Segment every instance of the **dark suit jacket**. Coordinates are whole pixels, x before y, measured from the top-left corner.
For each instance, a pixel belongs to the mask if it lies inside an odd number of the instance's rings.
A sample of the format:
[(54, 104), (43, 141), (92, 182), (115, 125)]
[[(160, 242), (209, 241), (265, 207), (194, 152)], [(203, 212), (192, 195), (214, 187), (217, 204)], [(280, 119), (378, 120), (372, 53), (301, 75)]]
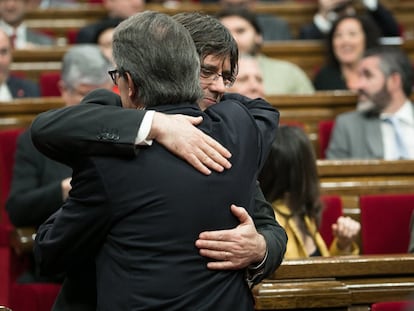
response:
[[(233, 310), (237, 304), (239, 310), (253, 310), (253, 301), (245, 279), (244, 271), (214, 271), (206, 268), (207, 259), (199, 255), (194, 243), (201, 231), (233, 228), (238, 223), (228, 208), (233, 203), (246, 207), (249, 212), (253, 212), (253, 195), (256, 184), (257, 171), (264, 161), (272, 141), (277, 123), (277, 112), (264, 101), (251, 102), (250, 112), (264, 122), (259, 127), (247, 109), (235, 101), (226, 101), (212, 107), (202, 113), (196, 105), (164, 106), (154, 107), (158, 111), (174, 114), (203, 115), (202, 130), (218, 140), (232, 152), (232, 169), (223, 174), (203, 175), (156, 143), (150, 148), (143, 148), (134, 159), (92, 157), (73, 162), (73, 187), (70, 197), (61, 210), (40, 227), (36, 238), (35, 253), (43, 268), (53, 271), (69, 270), (92, 258), (96, 258), (98, 310), (149, 310)], [(96, 96), (117, 96), (112, 93), (101, 90), (96, 92)]]
[(11, 93), (13, 98), (32, 97), (40, 97), (40, 89), (37, 83), (31, 81), (27, 79), (23, 79), (18, 77), (13, 76), (9, 76), (6, 82), (7, 85)]
[[(372, 17), (372, 18), (379, 28), (383, 36), (388, 37), (400, 36), (400, 29), (397, 21), (389, 10), (379, 3), (375, 11), (366, 10), (367, 14)], [(303, 39), (318, 40), (325, 38), (325, 34), (321, 32), (314, 22), (312, 22), (301, 27), (299, 31), (299, 39)]]
[(18, 139), (10, 194), (6, 206), (10, 219), (14, 225), (19, 227), (30, 226), (38, 227), (52, 214), (60, 208), (63, 203), (61, 185), (62, 179), (72, 176), (72, 171), (70, 167), (51, 160), (37, 150), (33, 144), (30, 135), (30, 131), (26, 130)]

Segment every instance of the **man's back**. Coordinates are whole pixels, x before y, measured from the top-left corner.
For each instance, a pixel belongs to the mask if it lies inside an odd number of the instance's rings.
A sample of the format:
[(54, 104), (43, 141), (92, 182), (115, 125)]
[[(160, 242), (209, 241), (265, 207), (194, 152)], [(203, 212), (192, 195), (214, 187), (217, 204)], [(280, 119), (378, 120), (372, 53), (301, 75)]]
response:
[[(85, 257), (96, 256), (98, 301), (98, 310), (124, 309), (130, 310), (232, 310), (236, 304), (239, 310), (253, 310), (253, 303), (243, 270), (215, 271), (207, 269), (207, 260), (199, 254), (194, 245), (199, 233), (206, 230), (226, 229), (234, 227), (237, 223), (229, 208), (232, 203), (245, 207), (252, 213), (252, 200), (257, 170), (264, 158), (268, 148), (263, 148), (255, 122), (244, 106), (228, 101), (207, 109), (201, 128), (225, 145), (232, 152), (232, 168), (224, 173), (207, 176), (201, 174), (157, 144), (141, 150), (135, 159), (123, 159), (96, 157), (81, 161), (74, 167), (73, 188), (70, 199), (63, 209), (55, 228), (60, 228), (49, 239), (56, 238), (69, 241), (57, 260), (64, 258), (63, 265), (75, 265), (79, 257), (70, 255), (83, 253)], [(158, 111), (169, 113), (202, 114), (194, 105), (156, 107)], [(76, 216), (76, 229), (69, 232), (64, 228)], [(58, 251), (45, 240), (44, 251)], [(80, 236), (94, 237), (84, 243), (79, 240)]]

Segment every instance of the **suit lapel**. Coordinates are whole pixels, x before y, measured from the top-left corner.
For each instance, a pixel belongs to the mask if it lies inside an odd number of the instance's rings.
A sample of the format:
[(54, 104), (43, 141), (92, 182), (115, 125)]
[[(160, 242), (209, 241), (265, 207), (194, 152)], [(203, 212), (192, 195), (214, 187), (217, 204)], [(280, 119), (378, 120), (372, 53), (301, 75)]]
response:
[(366, 135), (366, 139), (367, 149), (370, 155), (374, 158), (384, 158), (382, 134), (381, 133), (381, 120), (377, 118), (367, 118), (366, 127), (365, 125)]

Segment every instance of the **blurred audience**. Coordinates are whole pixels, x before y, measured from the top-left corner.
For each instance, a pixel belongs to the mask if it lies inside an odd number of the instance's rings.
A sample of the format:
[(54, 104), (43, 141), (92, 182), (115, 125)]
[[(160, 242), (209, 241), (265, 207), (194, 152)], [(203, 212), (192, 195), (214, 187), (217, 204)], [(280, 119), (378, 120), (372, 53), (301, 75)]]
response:
[(410, 99), (413, 85), (413, 70), (411, 61), (403, 51), (397, 47), (381, 46), (367, 51), (360, 62), (358, 70), (359, 76), (357, 87), (359, 97), (358, 110), (341, 114), (337, 116), (327, 151), (327, 159), (345, 159), (349, 158), (368, 159), (381, 159), (392, 160), (404, 158), (414, 159), (414, 107)]
[(10, 71), (10, 67), (12, 62), (12, 49), (10, 40), (8, 36), (4, 30), (0, 29), (0, 101), (9, 101), (16, 98), (29, 97), (40, 97), (40, 89), (38, 84), (32, 81), (15, 76), (11, 75)]
[[(24, 227), (28, 226), (37, 228), (41, 224), (52, 214), (59, 209), (68, 196), (72, 172), (70, 168), (60, 163), (53, 161), (42, 154), (34, 147), (30, 135), (30, 131), (26, 130), (18, 139), (10, 195), (6, 204), (7, 211), (14, 226), (19, 227)], [(89, 91), (99, 88), (111, 89), (112, 82), (107, 72), (109, 65), (108, 61), (102, 54), (98, 46), (94, 45), (79, 45), (71, 48), (64, 54), (62, 65), (60, 87), (62, 98), (66, 106), (77, 105)], [(40, 275), (34, 263), (31, 271), (27, 271), (19, 278), (19, 282), (37, 282), (49, 280)], [(57, 277), (54, 281), (61, 281), (60, 277)]]
[(299, 32), (299, 39), (309, 39), (314, 40), (323, 39), (331, 30), (333, 22), (339, 17), (343, 15), (356, 15), (356, 2), (361, 2), (365, 9), (365, 13), (370, 16), (380, 29), (380, 35), (386, 37), (391, 37), (400, 36), (400, 28), (395, 18), (390, 11), (383, 6), (378, 0), (363, 0), (359, 1), (353, 0), (318, 0), (318, 11), (314, 16), (313, 21), (309, 24), (302, 26)]
[(238, 93), (253, 99), (258, 98), (265, 98), (264, 90), (263, 79), (259, 64), (256, 58), (250, 55), (246, 54), (240, 54), (238, 61), (238, 73), (235, 81), (232, 87), (228, 88), (228, 92), (234, 93)]
[(258, 13), (254, 13), (258, 0), (219, 0), (219, 4), (223, 10), (230, 9), (243, 9), (248, 10), (254, 14), (257, 23), (262, 31), (263, 40), (266, 41), (288, 40), (292, 39), (291, 30), (289, 25), (287, 21), (282, 18), (276, 16), (271, 14)]
[(366, 49), (374, 47), (379, 45), (379, 31), (375, 24), (370, 19), (365, 16), (341, 16), (334, 24), (326, 40), (327, 58), (327, 63), (316, 72), (314, 79), (314, 85), (316, 90), (347, 90), (345, 89), (355, 90), (358, 79), (358, 64)]
[(253, 13), (244, 9), (231, 9), (220, 11), (217, 15), (222, 24), (228, 28), (235, 39), (237, 43), (240, 53), (246, 53), (256, 57), (258, 61), (263, 77), (264, 88), (266, 96), (278, 94), (294, 94), (313, 93), (314, 89), (311, 81), (304, 71), (295, 64), (285, 61), (267, 57), (260, 52), (263, 41), (261, 30), (257, 22)]
[(351, 218), (342, 216), (332, 226), (334, 238), (329, 250), (318, 230), (323, 206), (320, 199), (320, 188), (316, 164), (316, 159), (313, 147), (307, 135), (300, 127), (283, 125), (278, 128), (277, 135), (267, 160), (259, 176), (259, 180), (266, 199), (272, 203), (277, 220), (286, 231), (288, 236), (287, 250), (285, 255), (285, 259), (303, 258), (313, 256), (322, 256), (358, 254), (359, 248), (355, 241), (359, 234), (360, 224)]
[(145, 6), (145, 0), (103, 0), (103, 5), (107, 12), (107, 16), (96, 22), (92, 24), (85, 26), (79, 30), (76, 39), (76, 43), (95, 43), (97, 35), (106, 24), (108, 20), (115, 19), (124, 19), (135, 14), (144, 10)]
[(0, 7), (1, 17), (0, 24), (0, 28), (4, 30), (10, 38), (12, 46), (16, 49), (29, 48), (33, 48), (40, 45), (54, 45), (55, 42), (54, 38), (42, 33), (34, 31), (28, 28), (25, 22), (26, 14), (30, 8), (29, 0), (0, 0)]

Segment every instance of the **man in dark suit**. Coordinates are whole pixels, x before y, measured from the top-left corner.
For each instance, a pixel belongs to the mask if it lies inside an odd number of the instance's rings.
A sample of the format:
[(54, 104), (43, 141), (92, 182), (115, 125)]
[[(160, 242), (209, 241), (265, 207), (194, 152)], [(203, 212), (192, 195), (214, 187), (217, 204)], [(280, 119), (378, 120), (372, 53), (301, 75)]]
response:
[(40, 91), (39, 87), (36, 83), (29, 80), (14, 76), (10, 75), (10, 68), (12, 61), (12, 49), (10, 40), (7, 34), (0, 28), (0, 101), (9, 101), (15, 98), (30, 97), (40, 97)]
[[(231, 169), (224, 174), (212, 174), (207, 177), (195, 171), (157, 144), (143, 150), (133, 159), (112, 159), (100, 157), (65, 159), (73, 164), (74, 171), (71, 194), (64, 207), (39, 229), (35, 250), (42, 265), (52, 270), (70, 270), (96, 257), (98, 308), (132, 310), (140, 308), (162, 310), (216, 309), (231, 310), (237, 305), (239, 310), (254, 310), (250, 291), (244, 279), (244, 269), (218, 271), (207, 269), (205, 258), (199, 255), (193, 244), (203, 230), (232, 228), (236, 221), (227, 207), (232, 202), (245, 206), (251, 213), (257, 171), (265, 159), (277, 123), (277, 112), (265, 102), (259, 100), (250, 102), (249, 112), (235, 100), (229, 100), (213, 106), (203, 113), (197, 108), (196, 101), (202, 96), (197, 79), (198, 56), (193, 47), (191, 37), (180, 24), (162, 13), (146, 12), (135, 16), (122, 23), (114, 35), (114, 59), (118, 69), (111, 73), (120, 90), (123, 106), (129, 108), (150, 108), (168, 113), (183, 113), (203, 116), (202, 129), (223, 143), (233, 154)], [(96, 102), (106, 102), (119, 99), (114, 93), (90, 93), (89, 99)], [(230, 66), (230, 60), (225, 58), (226, 66)], [(36, 134), (36, 124), (31, 132)]]

